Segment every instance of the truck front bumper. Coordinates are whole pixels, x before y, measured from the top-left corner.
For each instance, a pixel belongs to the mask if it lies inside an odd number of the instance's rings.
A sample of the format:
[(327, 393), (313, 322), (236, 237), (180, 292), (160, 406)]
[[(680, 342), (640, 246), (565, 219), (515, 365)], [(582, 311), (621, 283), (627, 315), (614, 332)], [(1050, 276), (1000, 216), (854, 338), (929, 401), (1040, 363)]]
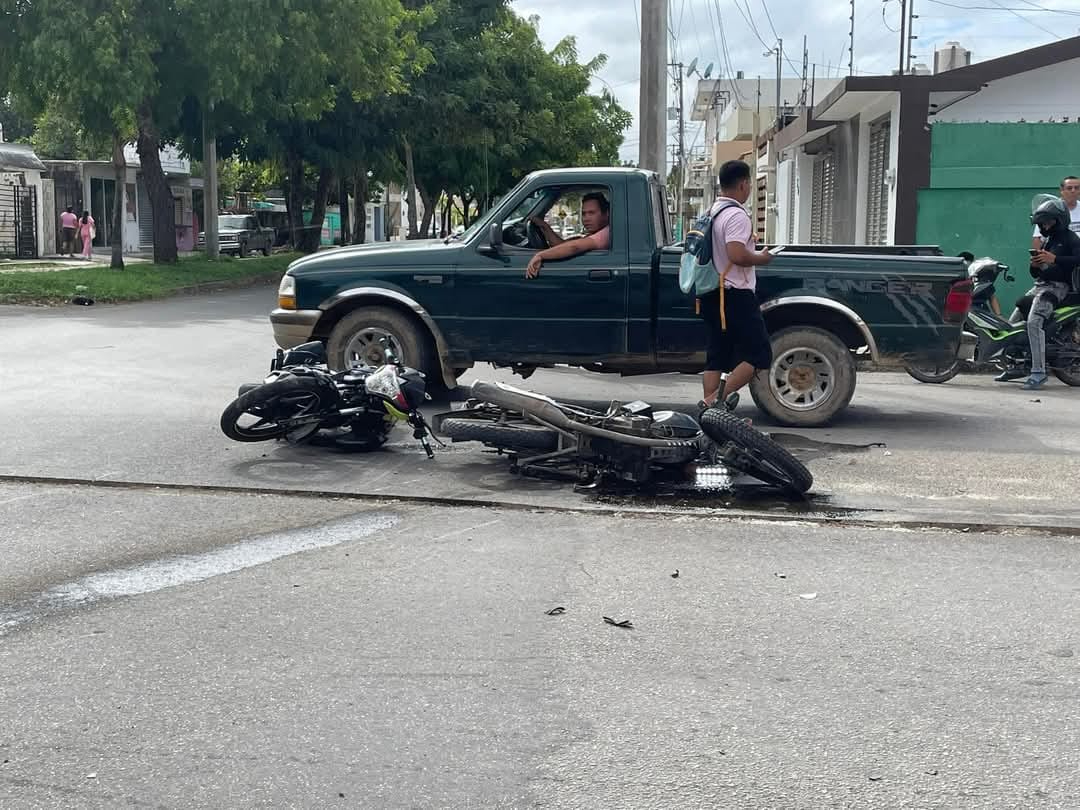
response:
[(323, 314), (322, 310), (287, 310), (278, 308), (272, 311), (270, 318), (276, 343), (283, 349), (289, 349), (309, 341), (317, 323)]

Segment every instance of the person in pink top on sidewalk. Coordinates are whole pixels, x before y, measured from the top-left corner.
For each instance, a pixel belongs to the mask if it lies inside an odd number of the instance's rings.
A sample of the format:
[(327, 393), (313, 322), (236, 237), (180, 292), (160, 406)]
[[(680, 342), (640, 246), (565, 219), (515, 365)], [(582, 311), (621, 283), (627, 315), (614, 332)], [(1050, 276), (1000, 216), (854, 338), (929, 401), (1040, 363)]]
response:
[(739, 390), (749, 383), (757, 371), (769, 369), (772, 361), (771, 343), (756, 295), (756, 266), (768, 265), (772, 257), (767, 251), (757, 251), (750, 215), (743, 206), (751, 193), (751, 169), (744, 161), (732, 160), (721, 165), (718, 175), (721, 195), (710, 210), (715, 213), (711, 228), (714, 270), (721, 276), (718, 289), (700, 296), (699, 312), (707, 327), (708, 337), (701, 409), (713, 407), (719, 398), (730, 411), (737, 405)]
[(62, 231), (62, 240), (59, 251), (61, 256), (67, 255), (69, 256), (73, 255), (74, 251), (75, 236), (78, 223), (78, 217), (73, 213), (73, 209), (70, 205), (60, 216), (60, 223)]
[(78, 230), (82, 243), (82, 258), (88, 260), (92, 259), (92, 241), (95, 234), (95, 221), (85, 209), (78, 224)]
[(542, 231), (549, 247), (537, 253), (530, 261), (526, 270), (526, 278), (536, 278), (544, 261), (570, 258), (594, 250), (610, 250), (611, 237), (609, 224), (610, 218), (610, 203), (601, 192), (589, 192), (582, 199), (581, 216), (584, 229), (588, 235), (579, 238), (565, 240), (556, 234), (551, 226), (541, 218), (535, 216), (530, 222)]

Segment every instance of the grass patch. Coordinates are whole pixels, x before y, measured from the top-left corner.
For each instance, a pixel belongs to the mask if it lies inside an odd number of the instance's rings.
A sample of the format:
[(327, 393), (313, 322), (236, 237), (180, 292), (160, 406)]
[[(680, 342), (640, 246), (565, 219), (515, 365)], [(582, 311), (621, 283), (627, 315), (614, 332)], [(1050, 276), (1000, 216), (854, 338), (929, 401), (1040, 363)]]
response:
[(148, 263), (132, 263), (119, 271), (100, 266), (41, 272), (30, 270), (0, 274), (0, 304), (54, 305), (68, 302), (76, 292), (76, 286), (87, 287), (81, 294), (100, 302), (126, 302), (165, 297), (202, 285), (232, 285), (239, 286), (278, 279), (298, 254), (287, 253), (241, 260), (223, 256), (216, 261), (200, 257), (185, 258), (175, 265), (160, 265)]

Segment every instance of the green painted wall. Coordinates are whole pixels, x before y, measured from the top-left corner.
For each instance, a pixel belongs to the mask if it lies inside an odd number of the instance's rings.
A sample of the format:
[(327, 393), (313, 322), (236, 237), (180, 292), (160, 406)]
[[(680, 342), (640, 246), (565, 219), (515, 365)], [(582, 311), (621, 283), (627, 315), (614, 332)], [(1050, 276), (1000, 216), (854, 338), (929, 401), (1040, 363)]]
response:
[(1057, 193), (1061, 178), (1070, 174), (1080, 175), (1080, 123), (1060, 124), (1034, 123), (940, 123), (932, 125), (931, 186), (919, 192), (917, 243), (940, 245), (949, 256), (967, 250), (978, 256), (992, 256), (1010, 265), (1017, 280), (1013, 285), (998, 285), (1004, 309), (1010, 309), (1016, 298), (1029, 288), (1028, 257), (1032, 228), (1029, 220), (1031, 198), (1038, 193)]

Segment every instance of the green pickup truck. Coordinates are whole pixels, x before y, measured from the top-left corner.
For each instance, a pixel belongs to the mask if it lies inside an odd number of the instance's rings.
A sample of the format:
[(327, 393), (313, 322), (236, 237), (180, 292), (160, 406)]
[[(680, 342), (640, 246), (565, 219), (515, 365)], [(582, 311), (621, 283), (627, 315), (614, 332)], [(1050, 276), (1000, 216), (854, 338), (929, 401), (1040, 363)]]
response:
[[(682, 293), (677, 280), (682, 248), (671, 243), (665, 187), (656, 173), (624, 168), (542, 170), (530, 175), (463, 234), (448, 239), (381, 243), (328, 250), (294, 261), (280, 282), (278, 307), (270, 316), (277, 343), (285, 349), (309, 340), (325, 340), (333, 366), (343, 367), (352, 360), (379, 363), (385, 338), (405, 362), (426, 372), (431, 382), (453, 388), (457, 377), (478, 362), (511, 367), (526, 376), (535, 368), (564, 364), (599, 372), (635, 375), (668, 372), (699, 373), (704, 364), (705, 330), (695, 312), (695, 299)], [(955, 357), (971, 295), (963, 259), (941, 256), (937, 248), (789, 247), (758, 272), (758, 295), (773, 342), (774, 362), (768, 374), (760, 373), (750, 388), (755, 403), (779, 423), (796, 426), (823, 425), (848, 405), (854, 392), (857, 361), (900, 366), (907, 362), (945, 362)], [(600, 190), (610, 202), (611, 249), (591, 252), (560, 262), (546, 262), (538, 279), (525, 279), (529, 258), (547, 245), (542, 231), (529, 221), (539, 216), (567, 230), (583, 194)]]

